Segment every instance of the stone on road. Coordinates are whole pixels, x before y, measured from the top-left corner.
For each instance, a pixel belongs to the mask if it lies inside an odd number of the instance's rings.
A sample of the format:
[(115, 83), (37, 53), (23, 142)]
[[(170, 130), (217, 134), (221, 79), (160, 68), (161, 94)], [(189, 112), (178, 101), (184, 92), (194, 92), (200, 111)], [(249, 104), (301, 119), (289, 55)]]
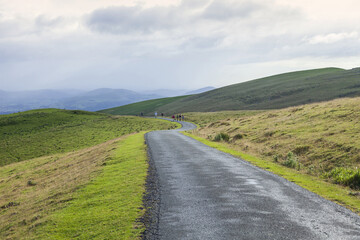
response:
[[(207, 146), (174, 130), (172, 131), (154, 131), (146, 135), (152, 167), (156, 169), (159, 205), (153, 218), (155, 223), (146, 232), (144, 239), (292, 239), (360, 239), (360, 217), (345, 208), (324, 199), (280, 177), (256, 167), (242, 160)], [(183, 123), (182, 131), (195, 127), (189, 123)]]

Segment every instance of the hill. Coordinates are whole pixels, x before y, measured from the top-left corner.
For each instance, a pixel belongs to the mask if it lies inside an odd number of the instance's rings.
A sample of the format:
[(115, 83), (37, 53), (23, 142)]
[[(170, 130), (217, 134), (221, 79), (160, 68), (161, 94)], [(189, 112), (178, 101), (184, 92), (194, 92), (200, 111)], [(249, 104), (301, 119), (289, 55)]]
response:
[[(228, 110), (249, 110), (272, 109), (277, 109), (309, 103), (325, 101), (343, 97), (351, 97), (360, 96), (360, 68), (349, 70), (345, 70), (337, 68), (326, 68), (319, 69), (300, 71), (281, 74), (228, 86), (203, 93), (189, 96), (170, 102), (156, 108), (157, 112), (163, 112), (169, 114), (187, 112), (206, 112)], [(128, 108), (128, 106), (124, 106), (113, 112), (122, 112), (121, 108)], [(142, 105), (147, 106), (146, 101)]]
[[(105, 114), (81, 111), (76, 111), (52, 109), (46, 109), (42, 110), (33, 110), (25, 112), (6, 115), (0, 115), (0, 167), (8, 164), (51, 154), (67, 152), (95, 145), (130, 133), (160, 128), (161, 124), (151, 119), (147, 119), (132, 117), (116, 117)], [(169, 124), (163, 125), (166, 129), (172, 126)]]
[[(0, 90), (0, 114), (7, 114), (26, 111), (36, 109), (52, 108), (65, 109), (73, 109), (89, 111), (97, 111), (103, 109), (111, 108), (146, 100), (170, 97), (184, 95), (188, 95), (186, 90), (173, 90), (167, 89), (151, 90), (143, 92), (137, 92), (125, 89), (100, 88), (90, 91), (84, 91), (71, 89), (61, 90), (55, 90), (49, 89), (26, 91), (15, 91), (13, 92)], [(210, 90), (212, 88), (210, 87), (194, 90), (191, 94), (199, 93)]]
[(95, 111), (107, 108), (124, 105), (136, 102), (141, 101), (152, 99), (161, 97), (159, 95), (151, 94), (143, 94), (128, 90), (124, 89), (115, 89), (104, 88), (91, 91), (78, 96), (72, 97), (57, 103), (53, 106), (57, 108), (74, 109), (84, 110), (91, 111)]
[(140, 102), (127, 105), (99, 111), (100, 112), (109, 114), (120, 115), (138, 115), (142, 112), (145, 115), (154, 115), (154, 112), (158, 109), (169, 104), (173, 102), (176, 102), (182, 99), (188, 97), (186, 96), (177, 96), (179, 97), (174, 97), (157, 99)]
[(198, 94), (210, 91), (215, 89), (215, 87), (209, 86), (207, 87), (201, 88), (196, 90), (190, 91), (185, 93), (184, 95), (191, 95)]
[[(187, 118), (201, 126), (194, 132), (207, 139), (217, 140), (220, 136), (216, 136), (222, 132), (230, 144), (244, 152), (272, 162), (291, 167), (310, 175), (329, 178), (335, 182), (349, 186), (355, 189), (360, 189), (360, 147), (360, 97), (355, 98), (345, 98), (276, 110), (250, 111), (231, 111), (208, 113), (188, 113)], [(293, 162), (289, 162), (291, 154)]]
[(166, 121), (147, 118), (113, 116), (104, 114), (81, 111), (72, 111), (53, 109), (44, 109), (0, 116), (0, 239), (94, 239), (100, 237), (104, 239), (139, 239), (144, 229), (144, 225), (137, 220), (143, 217), (145, 210), (142, 200), (144, 196), (148, 164), (144, 135), (146, 131), (174, 128), (174, 124)]

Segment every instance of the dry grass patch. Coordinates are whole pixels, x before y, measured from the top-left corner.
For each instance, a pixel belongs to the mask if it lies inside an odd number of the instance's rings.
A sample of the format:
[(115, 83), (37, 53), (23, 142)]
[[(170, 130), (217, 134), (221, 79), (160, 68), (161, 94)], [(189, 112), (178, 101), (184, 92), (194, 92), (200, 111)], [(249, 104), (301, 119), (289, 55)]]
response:
[(31, 238), (36, 228), (43, 224), (47, 219), (48, 215), (56, 210), (64, 208), (73, 198), (74, 192), (90, 181), (98, 172), (102, 165), (106, 164), (107, 159), (116, 148), (116, 142), (123, 138), (119, 138), (99, 145), (78, 151), (65, 154), (59, 154), (47, 157), (43, 157), (9, 165), (0, 168), (0, 239), (20, 239)]
[[(230, 137), (230, 143), (235, 149), (269, 161), (275, 162), (297, 168), (301, 172), (322, 178), (330, 176), (330, 181), (339, 182), (334, 174), (328, 174), (334, 169), (360, 169), (360, 98), (346, 98), (326, 102), (306, 105), (277, 110), (257, 112), (246, 112), (248, 111), (189, 114), (188, 118), (201, 126), (193, 133), (206, 139), (213, 139), (218, 133), (227, 133)], [(289, 164), (289, 154), (293, 155), (299, 164)], [(348, 184), (355, 190), (360, 187), (354, 184)]]

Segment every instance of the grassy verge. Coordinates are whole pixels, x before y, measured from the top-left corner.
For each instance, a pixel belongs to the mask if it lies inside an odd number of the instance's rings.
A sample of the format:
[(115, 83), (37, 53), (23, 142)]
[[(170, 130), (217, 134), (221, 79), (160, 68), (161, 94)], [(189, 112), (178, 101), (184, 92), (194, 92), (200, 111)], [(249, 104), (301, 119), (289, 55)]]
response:
[(143, 230), (142, 224), (136, 223), (136, 219), (142, 216), (144, 210), (141, 208), (147, 170), (147, 161), (146, 148), (144, 141), (143, 132), (129, 137), (125, 140), (120, 142), (119, 146), (103, 168), (100, 174), (87, 185), (76, 193), (73, 199), (67, 207), (51, 215), (47, 223), (37, 230), (37, 236), (46, 239), (137, 239)]
[(259, 167), (267, 170), (283, 177), (288, 180), (293, 182), (303, 187), (308, 190), (317, 194), (329, 200), (333, 201), (350, 209), (358, 214), (360, 213), (360, 200), (357, 196), (353, 196), (351, 190), (347, 188), (329, 183), (322, 180), (316, 177), (303, 174), (293, 169), (288, 168), (275, 163), (260, 159), (250, 155), (242, 153), (233, 149), (231, 145), (229, 144), (218, 142), (213, 142), (205, 139), (186, 132), (184, 134), (193, 138), (211, 147), (215, 148), (219, 150), (241, 158)]
[(63, 208), (74, 199), (74, 193), (88, 183), (98, 174), (104, 164), (117, 146), (117, 140), (113, 140), (88, 148), (73, 152), (43, 157), (11, 164), (0, 168), (0, 239), (36, 239), (34, 232), (47, 221), (49, 215), (55, 211)]

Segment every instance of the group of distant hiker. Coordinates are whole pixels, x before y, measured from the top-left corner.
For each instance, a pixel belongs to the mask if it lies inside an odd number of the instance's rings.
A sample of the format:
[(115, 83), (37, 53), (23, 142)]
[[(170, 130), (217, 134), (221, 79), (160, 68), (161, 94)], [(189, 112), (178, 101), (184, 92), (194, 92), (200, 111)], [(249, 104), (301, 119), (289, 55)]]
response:
[(184, 121), (185, 119), (184, 115), (178, 114), (176, 115), (172, 115), (172, 118), (174, 122), (175, 120), (178, 121)]

